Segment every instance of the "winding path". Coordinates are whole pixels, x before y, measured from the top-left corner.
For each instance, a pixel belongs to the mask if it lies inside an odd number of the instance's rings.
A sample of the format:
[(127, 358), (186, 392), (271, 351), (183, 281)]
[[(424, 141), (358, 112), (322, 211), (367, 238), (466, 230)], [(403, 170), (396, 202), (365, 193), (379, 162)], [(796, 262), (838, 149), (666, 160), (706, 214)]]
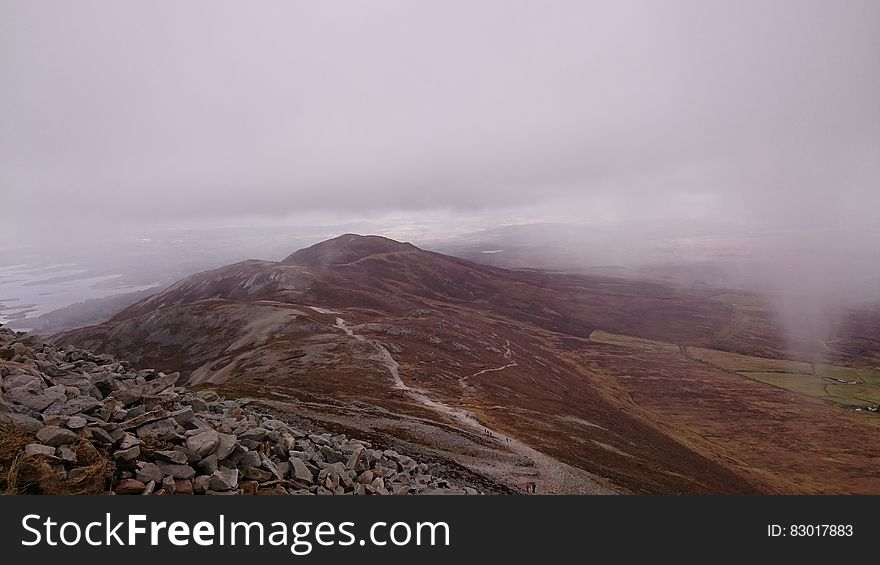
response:
[[(405, 391), (410, 397), (424, 406), (451, 419), (463, 427), (494, 441), (511, 452), (529, 461), (532, 465), (528, 466), (511, 463), (487, 466), (480, 469), (484, 473), (495, 476), (513, 485), (521, 485), (527, 482), (535, 483), (540, 493), (553, 494), (614, 494), (614, 491), (598, 484), (595, 476), (582, 469), (566, 464), (535, 449), (517, 439), (487, 427), (466, 410), (448, 405), (427, 395), (425, 391), (410, 387), (404, 383), (400, 375), (400, 366), (385, 346), (356, 333), (347, 325), (344, 319), (337, 316), (335, 326), (354, 339), (371, 345), (376, 349), (394, 381), (394, 389)], [(498, 371), (518, 365), (514, 360), (504, 366), (482, 370), (470, 376), (472, 377), (492, 371)], [(504, 356), (509, 359), (512, 355), (508, 341), (505, 347)]]

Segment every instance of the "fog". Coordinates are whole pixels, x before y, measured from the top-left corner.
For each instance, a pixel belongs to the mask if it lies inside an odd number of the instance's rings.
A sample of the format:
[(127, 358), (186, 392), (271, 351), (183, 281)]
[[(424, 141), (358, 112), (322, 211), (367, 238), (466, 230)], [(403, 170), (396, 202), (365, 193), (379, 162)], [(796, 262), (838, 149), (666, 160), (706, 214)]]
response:
[(375, 232), (438, 244), (491, 226), (559, 222), (582, 225), (597, 251), (567, 255), (573, 267), (656, 262), (658, 249), (673, 250), (678, 260), (697, 261), (708, 255), (738, 277), (773, 293), (790, 328), (829, 328), (834, 320), (825, 313), (844, 304), (880, 299), (880, 211), (880, 3), (873, 1), (749, 1), (591, 2), (581, 1), (361, 2), (225, 1), (143, 2), (3, 0), (0, 4), (0, 175), (4, 259), (7, 264), (69, 246), (82, 255), (124, 235), (140, 242), (152, 230), (210, 229), (231, 225), (276, 233), (263, 254), (251, 243), (230, 242), (215, 261), (237, 258), (241, 249), (263, 256), (319, 238), (355, 226)]

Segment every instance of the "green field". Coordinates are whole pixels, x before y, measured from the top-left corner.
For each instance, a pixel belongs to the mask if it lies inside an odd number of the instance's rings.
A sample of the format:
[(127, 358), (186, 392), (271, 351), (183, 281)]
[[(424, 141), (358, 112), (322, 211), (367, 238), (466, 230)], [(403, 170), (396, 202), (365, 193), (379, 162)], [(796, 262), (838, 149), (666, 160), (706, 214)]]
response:
[[(880, 405), (880, 369), (865, 369), (823, 364), (813, 364), (791, 360), (759, 357), (700, 347), (687, 347), (686, 351), (689, 358), (713, 367), (738, 374), (751, 379), (800, 394), (852, 407), (863, 408)], [(597, 331), (590, 335), (590, 341), (627, 347), (644, 351), (671, 352), (681, 350), (677, 344)]]

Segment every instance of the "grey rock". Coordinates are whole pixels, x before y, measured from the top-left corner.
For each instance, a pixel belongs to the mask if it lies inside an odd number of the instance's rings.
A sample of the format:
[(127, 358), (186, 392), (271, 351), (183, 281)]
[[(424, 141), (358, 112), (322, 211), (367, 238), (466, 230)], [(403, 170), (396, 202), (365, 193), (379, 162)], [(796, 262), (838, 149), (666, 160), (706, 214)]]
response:
[(176, 491), (176, 484), (174, 476), (165, 476), (162, 481), (162, 487), (168, 495), (173, 495)]
[(212, 430), (208, 430), (189, 437), (186, 441), (186, 445), (187, 449), (195, 453), (201, 458), (203, 458), (212, 453), (217, 449), (220, 440), (218, 432)]
[(252, 451), (248, 451), (241, 459), (238, 464), (238, 468), (257, 467), (261, 467), (261, 459), (259, 453)]
[(171, 415), (179, 424), (184, 425), (193, 421), (195, 415), (191, 407), (186, 407), (171, 413)]
[[(123, 435), (118, 442), (117, 449), (126, 450), (136, 446), (140, 446), (141, 441), (132, 434), (123, 431)], [(111, 438), (113, 438), (113, 434), (111, 434)]]
[(238, 435), (239, 440), (244, 441), (246, 440), (259, 442), (266, 438), (268, 432), (266, 429), (259, 427), (253, 428), (248, 428)]
[(265, 482), (270, 480), (274, 477), (270, 472), (264, 469), (256, 467), (248, 467), (242, 470), (242, 474), (245, 478), (250, 480), (254, 480), (258, 482)]
[(317, 478), (318, 484), (330, 491), (334, 491), (339, 486), (340, 480), (338, 471), (334, 466), (329, 466), (320, 471)]
[(115, 451), (113, 455), (115, 460), (122, 461), (131, 461), (137, 459), (140, 455), (140, 445), (135, 445), (128, 448)]
[(78, 440), (79, 436), (75, 433), (69, 430), (63, 429), (56, 426), (46, 426), (36, 433), (36, 437), (40, 442), (48, 446), (55, 447), (72, 443)]
[(193, 481), (193, 489), (194, 493), (199, 494), (205, 494), (209, 487), (211, 477), (207, 475), (201, 475), (196, 477)]
[(295, 479), (311, 484), (314, 481), (312, 473), (301, 459), (293, 457), (289, 461), (291, 468), (291, 473)]
[(245, 456), (248, 452), (244, 447), (237, 443), (236, 443), (232, 451), (228, 457), (223, 460), (225, 463), (229, 463), (225, 466), (232, 468), (233, 467), (238, 467), (241, 461)]
[(331, 463), (335, 463), (340, 462), (345, 463), (348, 458), (342, 452), (325, 445), (321, 447), (320, 452), (326, 462)]
[(202, 473), (206, 475), (210, 475), (218, 469), (218, 458), (216, 454), (211, 454), (195, 464), (198, 469)]
[(92, 382), (102, 395), (107, 396), (109, 395), (118, 389), (118, 385), (112, 374), (108, 373), (103, 373), (93, 377)]
[(56, 391), (49, 393), (27, 387), (19, 387), (9, 390), (4, 396), (7, 401), (24, 406), (32, 410), (41, 411), (58, 401), (66, 399), (66, 396), (61, 392)]
[(241, 439), (240, 443), (243, 447), (250, 451), (254, 451), (259, 449), (262, 447), (262, 443), (254, 440), (245, 439)]
[(138, 480), (146, 483), (152, 481), (161, 483), (165, 475), (163, 471), (156, 464), (148, 462), (138, 462), (137, 467), (136, 476)]
[(167, 439), (177, 433), (177, 423), (171, 418), (164, 419), (149, 423), (137, 428), (137, 434), (139, 438), (146, 439)]
[(189, 479), (195, 476), (195, 470), (190, 466), (171, 463), (163, 461), (157, 461), (157, 465), (165, 475), (178, 479)]
[(216, 471), (210, 476), (210, 480), (208, 486), (210, 490), (219, 491), (228, 491), (237, 488), (238, 484), (238, 469), (233, 469), (221, 468)]
[(81, 413), (86, 413), (102, 405), (100, 401), (91, 396), (78, 396), (63, 403), (57, 408), (53, 406), (47, 409), (44, 413), (46, 415), (73, 415)]
[(189, 462), (187, 456), (184, 452), (175, 450), (161, 450), (154, 453), (157, 460), (161, 460), (176, 464), (186, 464)]
[(261, 454), (261, 462), (262, 468), (270, 472), (273, 477), (279, 480), (283, 478), (277, 467), (273, 461), (269, 457), (264, 454)]
[[(366, 470), (365, 451), (363, 446), (358, 445), (351, 453), (346, 463), (347, 468), (359, 471)], [(358, 469), (359, 463), (361, 468)]]
[(15, 388), (29, 388), (38, 391), (45, 390), (46, 386), (42, 378), (36, 375), (25, 373), (17, 373), (15, 374), (11, 374), (3, 378), (2, 387), (0, 387), (4, 391), (8, 391)]
[(25, 455), (37, 455), (49, 457), (54, 458), (56, 451), (54, 447), (49, 446), (36, 443), (32, 443), (25, 446)]
[(92, 441), (101, 444), (109, 445), (115, 443), (112, 437), (108, 432), (101, 428), (97, 427), (86, 427), (83, 432), (83, 436)]
[(2, 423), (13, 426), (27, 432), (35, 432), (42, 428), (43, 424), (37, 419), (24, 414), (12, 413), (0, 413), (0, 423)]
[(207, 411), (207, 405), (204, 400), (197, 397), (193, 397), (189, 402), (190, 405), (195, 412), (203, 412)]
[(110, 395), (117, 399), (127, 406), (135, 403), (140, 399), (146, 396), (152, 396), (157, 394), (174, 385), (179, 375), (173, 374), (160, 377), (150, 382), (135, 385), (128, 388), (115, 391)]
[[(149, 423), (167, 418), (167, 412), (161, 408), (157, 408), (157, 409), (134, 416), (120, 423), (119, 424), (119, 428), (125, 430), (137, 428)], [(136, 409), (132, 409), (126, 414), (131, 415)]]
[(227, 434), (219, 434), (218, 444), (216, 449), (216, 453), (218, 460), (223, 460), (230, 456), (236, 446), (237, 438), (235, 435)]
[(84, 417), (77, 415), (69, 417), (65, 424), (66, 427), (72, 430), (76, 430), (84, 428), (87, 424), (87, 420)]
[(280, 462), (276, 464), (276, 468), (282, 479), (285, 479), (290, 476), (291, 467), (290, 463), (286, 462)]
[(57, 448), (56, 454), (62, 462), (70, 464), (75, 464), (77, 461), (77, 455), (71, 448), (66, 445), (62, 445)]

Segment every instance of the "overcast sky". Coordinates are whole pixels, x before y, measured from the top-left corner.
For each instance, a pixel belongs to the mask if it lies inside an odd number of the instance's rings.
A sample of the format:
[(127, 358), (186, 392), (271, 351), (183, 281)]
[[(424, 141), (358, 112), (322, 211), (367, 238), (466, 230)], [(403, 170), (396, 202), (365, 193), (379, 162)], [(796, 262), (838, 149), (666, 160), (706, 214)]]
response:
[(305, 211), (361, 212), (445, 210), (464, 213), (521, 210), (585, 220), (698, 219), (789, 226), (851, 223), (877, 227), (880, 209), (880, 1), (529, 1), (183, 1), (177, 2), (0, 0), (0, 185), (5, 230), (76, 219), (108, 223), (169, 220), (180, 224), (243, 215), (273, 219)]

